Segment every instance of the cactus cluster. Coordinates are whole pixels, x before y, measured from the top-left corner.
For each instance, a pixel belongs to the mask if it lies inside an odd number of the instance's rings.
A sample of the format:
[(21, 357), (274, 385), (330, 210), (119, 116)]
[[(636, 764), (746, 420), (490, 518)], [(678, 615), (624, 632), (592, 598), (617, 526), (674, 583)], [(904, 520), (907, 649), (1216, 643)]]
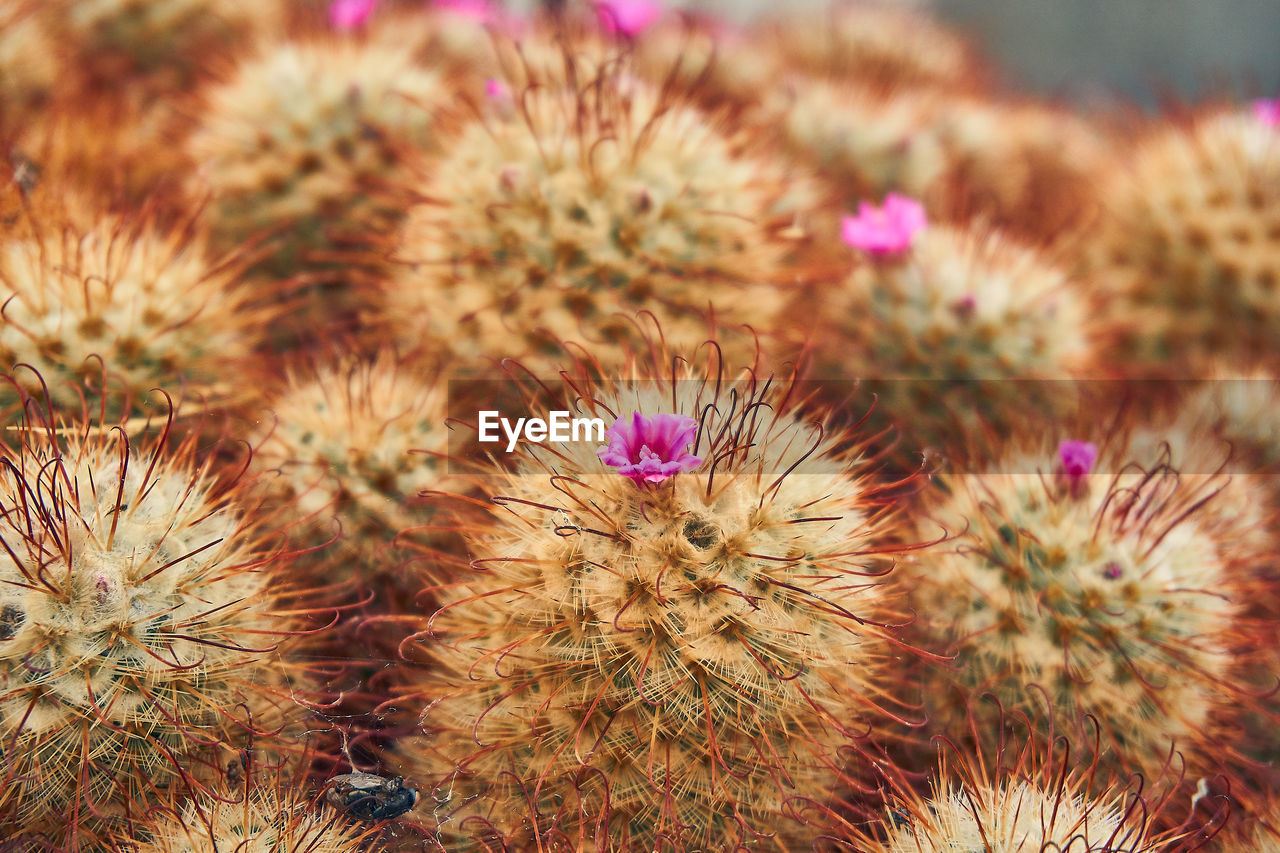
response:
[(652, 0), (0, 0), (0, 851), (24, 853), (275, 853), (855, 851), (862, 853), (1180, 853), (1272, 849), (1280, 738), (1276, 334), (1280, 326), (1280, 98), (1140, 112), (1101, 97), (1085, 104), (1018, 92), (965, 36), (916, 5), (850, 0), (737, 21)]

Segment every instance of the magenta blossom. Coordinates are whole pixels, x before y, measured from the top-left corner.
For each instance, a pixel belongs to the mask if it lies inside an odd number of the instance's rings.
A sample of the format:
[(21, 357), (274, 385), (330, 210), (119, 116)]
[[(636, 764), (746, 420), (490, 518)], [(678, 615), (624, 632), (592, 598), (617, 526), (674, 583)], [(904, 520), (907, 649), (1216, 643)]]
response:
[(363, 25), (375, 8), (377, 0), (334, 0), (330, 4), (328, 12), (330, 24), (334, 29), (345, 30), (353, 29)]
[(637, 35), (656, 21), (663, 13), (663, 6), (655, 0), (597, 0), (596, 10), (603, 27), (609, 31), (628, 36)]
[(491, 0), (435, 0), (433, 8), (448, 12), (474, 21), (481, 24), (486, 24), (495, 20), (497, 16), (497, 11)]
[(842, 237), (846, 244), (875, 254), (898, 253), (909, 248), (916, 233), (926, 226), (926, 218), (922, 206), (914, 200), (891, 193), (886, 196), (882, 207), (878, 208), (866, 202), (860, 203), (857, 217), (847, 216), (842, 219)]
[(610, 444), (598, 448), (597, 454), (603, 462), (616, 468), (619, 473), (630, 478), (637, 484), (662, 482), (680, 472), (694, 469), (702, 463), (702, 459), (687, 453), (697, 434), (697, 422), (691, 417), (674, 414), (659, 414), (649, 418), (636, 411), (630, 418), (620, 417), (606, 434)]
[(1060, 443), (1058, 449), (1058, 455), (1064, 471), (1069, 477), (1076, 478), (1083, 477), (1091, 472), (1097, 457), (1097, 447), (1093, 443), (1074, 440), (1067, 440)]
[(504, 100), (511, 97), (510, 93), (506, 85), (501, 81), (495, 78), (488, 78), (485, 84), (485, 92), (488, 97), (495, 100)]
[(1274, 127), (1280, 126), (1280, 98), (1273, 99), (1261, 99), (1253, 101), (1253, 111), (1258, 120), (1264, 124)]

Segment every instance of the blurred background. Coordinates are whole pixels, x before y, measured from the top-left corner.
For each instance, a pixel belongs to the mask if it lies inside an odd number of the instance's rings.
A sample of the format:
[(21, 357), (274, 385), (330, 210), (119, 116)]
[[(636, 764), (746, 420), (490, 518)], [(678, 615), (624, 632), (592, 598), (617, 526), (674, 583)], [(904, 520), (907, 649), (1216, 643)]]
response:
[[(1028, 91), (1093, 102), (1118, 96), (1151, 107), (1167, 94), (1187, 99), (1214, 93), (1251, 97), (1280, 93), (1280, 0), (939, 0), (908, 2), (903, 4), (934, 10), (940, 17), (968, 31), (985, 54), (1004, 68), (1008, 79)], [(792, 15), (802, 8), (820, 9), (828, 4), (821, 0), (667, 0), (673, 6), (705, 10), (740, 19), (766, 14)]]

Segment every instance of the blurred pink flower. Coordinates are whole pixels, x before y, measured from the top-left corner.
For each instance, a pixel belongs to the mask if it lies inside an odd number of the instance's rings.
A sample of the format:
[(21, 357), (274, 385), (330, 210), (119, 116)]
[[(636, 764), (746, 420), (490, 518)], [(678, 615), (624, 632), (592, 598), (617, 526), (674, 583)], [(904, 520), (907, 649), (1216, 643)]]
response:
[(629, 36), (635, 36), (647, 28), (661, 16), (664, 10), (662, 4), (656, 0), (597, 0), (596, 10), (602, 24), (607, 30)]
[(1273, 99), (1261, 99), (1253, 101), (1253, 107), (1254, 113), (1258, 120), (1265, 124), (1273, 127), (1280, 126), (1280, 98)]
[(334, 29), (347, 30), (353, 29), (363, 25), (376, 6), (377, 0), (334, 0), (330, 4), (328, 12), (330, 24)]
[(702, 463), (702, 459), (687, 453), (697, 434), (697, 422), (691, 417), (674, 414), (659, 414), (650, 419), (637, 411), (630, 418), (620, 417), (606, 433), (610, 445), (598, 447), (597, 454), (603, 462), (617, 468), (619, 473), (630, 478), (637, 484), (662, 482), (680, 472), (694, 469)]
[(857, 216), (847, 216), (842, 219), (842, 236), (845, 243), (855, 248), (878, 254), (902, 252), (909, 248), (916, 233), (926, 226), (926, 218), (922, 206), (914, 200), (891, 193), (886, 196), (882, 207), (878, 208), (866, 202), (860, 203)]
[(441, 10), (485, 24), (492, 22), (497, 18), (497, 8), (488, 0), (435, 0), (432, 8)]
[(1074, 440), (1067, 440), (1060, 443), (1058, 449), (1058, 455), (1064, 471), (1069, 477), (1076, 478), (1085, 476), (1091, 472), (1096, 461), (1097, 455), (1097, 447), (1093, 443)]
[(485, 91), (487, 96), (492, 99), (506, 99), (511, 97), (510, 93), (506, 85), (501, 81), (495, 78), (488, 78), (485, 84)]

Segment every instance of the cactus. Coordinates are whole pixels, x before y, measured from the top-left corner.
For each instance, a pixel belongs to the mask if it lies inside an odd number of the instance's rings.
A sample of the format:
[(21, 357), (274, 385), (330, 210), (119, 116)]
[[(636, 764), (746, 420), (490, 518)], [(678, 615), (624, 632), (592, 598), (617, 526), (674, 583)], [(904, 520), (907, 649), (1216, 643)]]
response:
[(915, 603), (939, 633), (953, 639), (958, 655), (951, 678), (957, 689), (935, 691), (938, 724), (953, 732), (959, 720), (990, 709), (989, 693), (1008, 714), (1020, 712), (1072, 738), (1081, 754), (1100, 728), (1099, 763), (1106, 769), (1141, 772), (1151, 781), (1167, 773), (1172, 748), (1194, 767), (1224, 758), (1219, 725), (1246, 703), (1240, 686), (1243, 567), (1259, 559), (1248, 546), (1256, 520), (1233, 510), (1258, 499), (1232, 495), (1240, 485), (1215, 472), (1223, 459), (1209, 460), (1204, 445), (1191, 442), (1182, 475), (1173, 467), (1167, 444), (1160, 455), (1141, 451), (1152, 439), (1137, 434), (1130, 440), (1121, 427), (1101, 453), (1091, 444), (1063, 441), (1056, 462), (1048, 451), (1008, 452), (990, 472), (949, 477), (933, 517), (960, 535), (952, 546), (920, 560)]
[(760, 40), (750, 32), (736, 30), (731, 23), (709, 18), (677, 20), (670, 15), (647, 30), (635, 45), (636, 65), (654, 85), (664, 85), (669, 80), (708, 109), (727, 106), (749, 107), (759, 102), (772, 88), (783, 73), (781, 58), (771, 51), (757, 49)]
[(1211, 360), (1223, 357), (1239, 364), (1272, 357), (1280, 318), (1280, 138), (1275, 129), (1251, 114), (1208, 114), (1184, 127), (1163, 127), (1132, 148), (1125, 164), (1101, 189), (1103, 213), (1084, 263), (1109, 295), (1107, 318), (1114, 331), (1116, 359), (1127, 364), (1132, 375), (1203, 376)]
[[(242, 263), (231, 257), (218, 264), (206, 259), (204, 237), (185, 228), (160, 229), (151, 219), (72, 212), (60, 226), (55, 219), (37, 222), (31, 235), (0, 242), (0, 297), (6, 304), (0, 323), (0, 369), (10, 372), (34, 394), (46, 387), (55, 400), (77, 406), (87, 386), (101, 387), (104, 375), (113, 392), (107, 399), (123, 399), (142, 414), (150, 391), (160, 385), (216, 405), (228, 405), (245, 395), (248, 385), (229, 383), (228, 376), (248, 360), (258, 327), (271, 320), (273, 311), (245, 311), (243, 294), (235, 292)], [(41, 373), (43, 385), (28, 371), (14, 369), (22, 363)], [(0, 391), (0, 400), (13, 401), (15, 396), (7, 389)]]
[(28, 0), (10, 0), (0, 11), (0, 137), (7, 136), (47, 102), (53, 92), (57, 78), (57, 64), (49, 33), (37, 13), (37, 4)]
[(279, 10), (275, 4), (259, 4), (246, 0), (55, 0), (46, 4), (46, 16), (60, 43), (72, 46), (75, 73), (85, 75), (89, 84), (110, 91), (117, 91), (120, 79), (132, 80), (134, 90), (147, 89), (160, 93), (178, 93), (207, 77), (241, 45), (280, 26)]
[(137, 441), (83, 418), (37, 417), (33, 402), (26, 422), (8, 436), (19, 443), (5, 447), (0, 479), (5, 559), (0, 575), (0, 825), (46, 834), (77, 851), (145, 812), (159, 789), (187, 787), (208, 779), (217, 745), (252, 745), (266, 758), (296, 748), (284, 728), (296, 713), (291, 681), (302, 681), (278, 651), (282, 636), (305, 627), (296, 597), (287, 612), (275, 613), (275, 602), (291, 593), (280, 571), (281, 553), (272, 531), (255, 522), (246, 483), (219, 481), (208, 460), (196, 460), (194, 435), (168, 448), (169, 430)]
[(707, 337), (709, 304), (727, 325), (748, 320), (758, 331), (769, 332), (780, 302), (770, 282), (795, 278), (789, 259), (795, 243), (782, 231), (793, 224), (809, 186), (772, 159), (754, 153), (744, 135), (727, 135), (715, 118), (685, 105), (669, 102), (616, 64), (593, 81), (580, 81), (576, 92), (536, 87), (516, 96), (520, 110), (466, 127), (420, 191), (430, 201), (409, 214), (399, 255), (406, 265), (388, 292), (389, 315), (406, 341), (426, 341), (467, 358), (557, 352), (561, 341), (635, 340), (630, 316), (642, 310), (655, 312), (676, 344), (693, 346)]
[[(808, 842), (831, 809), (851, 755), (856, 773), (867, 770), (875, 738), (853, 740), (889, 718), (894, 684), (887, 670), (894, 594), (880, 575), (890, 569), (895, 510), (868, 477), (855, 434), (827, 434), (801, 419), (788, 384), (720, 376), (716, 369), (684, 362), (664, 379), (607, 382), (571, 392), (584, 416), (618, 417), (607, 453), (591, 440), (524, 452), (511, 472), (489, 471), (480, 482), (499, 508), (465, 527), (477, 571), (443, 587), (444, 604), (432, 619), (434, 673), (420, 677), (413, 695), (426, 697), (425, 737), (401, 746), (405, 774), (421, 782), (431, 817), (444, 837), (472, 836), (520, 846), (540, 837), (595, 850), (726, 849), (759, 843), (782, 849)], [(663, 377), (662, 367), (636, 368), (636, 377)]]
[(980, 221), (1037, 240), (1060, 240), (1092, 221), (1098, 209), (1097, 176), (1109, 165), (1110, 149), (1105, 136), (1082, 118), (1044, 104), (984, 100), (974, 96), (907, 87), (886, 92), (868, 83), (800, 78), (762, 105), (759, 120), (779, 125), (788, 151), (802, 162), (812, 164), (846, 202), (899, 191), (924, 199), (932, 210), (950, 222)]
[(821, 294), (831, 309), (812, 320), (812, 294), (798, 295), (792, 309), (793, 328), (808, 330), (814, 356), (811, 374), (830, 383), (836, 397), (849, 393), (837, 380), (868, 380), (879, 395), (879, 409), (900, 428), (909, 447), (931, 446), (964, 453), (967, 438), (977, 439), (982, 428), (1004, 428), (1034, 407), (1049, 413), (1065, 403), (1070, 383), (1055, 383), (1088, 371), (1090, 352), (1086, 305), (1068, 277), (1044, 257), (999, 233), (929, 226), (916, 235), (909, 250), (892, 256), (860, 258), (837, 292)]
[(1163, 849), (1126, 824), (1126, 803), (1121, 800), (1099, 801), (1082, 792), (1078, 782), (1064, 789), (1043, 789), (1025, 781), (1009, 781), (999, 787), (970, 787), (941, 783), (927, 801), (916, 805), (905, 825), (895, 827), (882, 845), (865, 848), (874, 853), (956, 853), (960, 851), (997, 851), (1001, 853), (1068, 850), (1077, 853), (1144, 853)]
[(445, 487), (449, 432), (446, 426), (445, 389), (428, 366), (416, 357), (400, 358), (385, 352), (372, 359), (346, 357), (309, 375), (295, 371), (283, 393), (273, 403), (275, 423), (259, 443), (253, 460), (260, 470), (280, 472), (271, 485), (276, 501), (296, 518), (309, 519), (322, 542), (334, 533), (326, 521), (334, 514), (342, 524), (341, 564), (357, 571), (378, 565), (373, 552), (409, 527), (426, 524), (423, 512), (409, 506), (421, 491)]
[(843, 0), (817, 14), (789, 16), (787, 20), (763, 24), (764, 36), (788, 68), (814, 77), (867, 82), (888, 88), (904, 86), (956, 89), (981, 81), (984, 73), (964, 40), (929, 17), (889, 5)]
[(232, 80), (208, 93), (205, 118), (189, 139), (187, 150), (201, 171), (193, 191), (210, 193), (209, 217), (217, 247), (225, 249), (273, 229), (275, 253), (262, 269), (279, 277), (309, 271), (315, 282), (301, 313), (289, 322), (307, 335), (368, 308), (377, 295), (366, 280), (382, 264), (374, 244), (398, 222), (405, 200), (406, 159), (416, 150), (430, 148), (440, 131), (436, 113), (450, 92), (442, 74), (419, 65), (414, 57), (414, 33), (382, 28), (364, 40), (320, 40), (276, 45), (243, 62)]
[(223, 795), (216, 797), (205, 796), (186, 805), (179, 814), (168, 816), (148, 826), (142, 840), (134, 842), (127, 847), (135, 853), (285, 853), (355, 853), (367, 849), (364, 842), (372, 831), (355, 828), (330, 806), (313, 807), (295, 788), (258, 788), (230, 800)]

